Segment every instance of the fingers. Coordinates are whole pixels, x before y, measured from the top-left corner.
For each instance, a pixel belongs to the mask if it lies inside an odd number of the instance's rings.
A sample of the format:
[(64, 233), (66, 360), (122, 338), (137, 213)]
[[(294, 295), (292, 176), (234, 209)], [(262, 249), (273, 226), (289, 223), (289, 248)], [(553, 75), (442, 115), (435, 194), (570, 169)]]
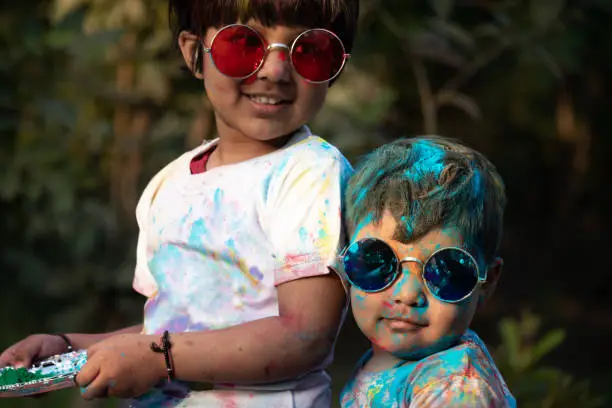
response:
[(101, 374), (90, 384), (84, 387), (81, 387), (81, 394), (84, 399), (89, 400), (100, 398), (116, 397), (117, 398), (125, 398), (135, 396), (136, 394), (133, 389), (119, 387), (115, 380), (107, 378), (107, 376)]
[(100, 365), (94, 360), (90, 359), (83, 367), (77, 375), (75, 379), (75, 383), (80, 387), (83, 394), (83, 390), (89, 388), (90, 385), (92, 385), (98, 376), (100, 371)]
[(0, 367), (12, 366), (17, 368), (28, 367), (31, 365), (33, 356), (26, 350), (12, 347), (4, 351), (0, 356)]
[(41, 339), (39, 335), (32, 335), (22, 340), (5, 350), (0, 356), (0, 367), (12, 366), (17, 368), (30, 367), (33, 361), (39, 354), (41, 350)]
[(85, 386), (81, 386), (81, 389), (80, 389), (82, 397), (86, 400), (92, 400), (96, 398), (104, 398), (109, 396), (109, 387), (113, 385), (108, 383), (102, 378), (97, 378), (90, 384)]

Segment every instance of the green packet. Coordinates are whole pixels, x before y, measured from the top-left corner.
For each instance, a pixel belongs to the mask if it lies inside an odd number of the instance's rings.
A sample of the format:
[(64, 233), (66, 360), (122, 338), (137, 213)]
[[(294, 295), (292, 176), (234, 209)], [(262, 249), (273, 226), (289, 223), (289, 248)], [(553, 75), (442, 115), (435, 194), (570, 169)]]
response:
[(76, 351), (69, 353), (53, 356), (38, 363), (29, 368), (22, 368), (6, 367), (0, 369), (0, 389), (17, 385), (30, 383), (61, 376), (76, 375), (86, 362), (87, 358), (86, 351)]
[(21, 383), (25, 383), (34, 381), (50, 377), (50, 374), (44, 375), (41, 370), (31, 371), (25, 368), (10, 368), (3, 369), (0, 373), (0, 386), (7, 386)]

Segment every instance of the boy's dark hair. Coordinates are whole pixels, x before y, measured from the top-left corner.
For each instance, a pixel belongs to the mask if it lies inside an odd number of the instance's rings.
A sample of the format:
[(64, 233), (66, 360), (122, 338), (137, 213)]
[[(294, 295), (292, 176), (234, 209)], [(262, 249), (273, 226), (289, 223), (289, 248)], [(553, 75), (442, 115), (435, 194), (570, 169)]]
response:
[(398, 140), (383, 146), (370, 153), (358, 166), (347, 187), (346, 194), (346, 222), (351, 235), (363, 224), (379, 222), (385, 210), (389, 211), (398, 223), (395, 239), (404, 242), (415, 241), (437, 227), (457, 227), (466, 245), (477, 259), (488, 264), (497, 254), (502, 236), (504, 211), (506, 200), (504, 184), (494, 165), (480, 153), (457, 142), (441, 137), (433, 136)]
[(344, 44), (347, 53), (351, 52), (355, 35), (359, 10), (359, 0), (169, 0), (169, 11), (171, 26), (176, 38), (183, 30), (201, 36), (209, 27), (219, 27), (239, 21), (245, 22), (251, 19), (255, 19), (267, 26), (279, 24), (290, 26), (303, 26), (313, 28), (326, 28), (338, 35)]

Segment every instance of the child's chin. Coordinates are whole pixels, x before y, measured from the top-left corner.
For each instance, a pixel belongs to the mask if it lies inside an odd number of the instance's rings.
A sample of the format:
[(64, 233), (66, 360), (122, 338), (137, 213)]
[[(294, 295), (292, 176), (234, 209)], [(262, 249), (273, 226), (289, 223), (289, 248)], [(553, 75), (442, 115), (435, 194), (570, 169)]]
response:
[(389, 347), (389, 352), (398, 358), (405, 360), (419, 360), (427, 357), (447, 349), (452, 346), (452, 341), (445, 341), (441, 340), (432, 344), (395, 344)]

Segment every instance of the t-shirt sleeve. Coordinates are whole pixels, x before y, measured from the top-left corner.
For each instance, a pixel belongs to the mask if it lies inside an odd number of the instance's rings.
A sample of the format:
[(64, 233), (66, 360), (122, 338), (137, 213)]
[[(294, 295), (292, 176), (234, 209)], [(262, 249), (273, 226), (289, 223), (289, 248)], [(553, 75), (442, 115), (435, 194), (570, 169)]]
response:
[(410, 399), (409, 408), (425, 407), (434, 408), (503, 408), (510, 407), (503, 396), (499, 396), (486, 381), (480, 378), (473, 378), (457, 375), (439, 379), (421, 389), (414, 395)]
[(157, 290), (157, 284), (148, 267), (147, 252), (148, 219), (151, 206), (159, 189), (170, 172), (171, 163), (154, 176), (145, 189), (142, 194), (137, 205), (136, 212), (136, 217), (139, 229), (136, 253), (136, 263), (135, 272), (133, 280), (133, 289), (137, 292), (147, 297), (153, 296)]
[(268, 194), (265, 231), (272, 246), (275, 259), (275, 284), (278, 285), (301, 278), (330, 274), (328, 266), (335, 258), (339, 249), (344, 245), (346, 238), (341, 214), (343, 194), (346, 182), (352, 171), (350, 164), (338, 151), (330, 147), (329, 149), (317, 148), (307, 152), (302, 151), (291, 157), (279, 167), (278, 173), (268, 188)]

